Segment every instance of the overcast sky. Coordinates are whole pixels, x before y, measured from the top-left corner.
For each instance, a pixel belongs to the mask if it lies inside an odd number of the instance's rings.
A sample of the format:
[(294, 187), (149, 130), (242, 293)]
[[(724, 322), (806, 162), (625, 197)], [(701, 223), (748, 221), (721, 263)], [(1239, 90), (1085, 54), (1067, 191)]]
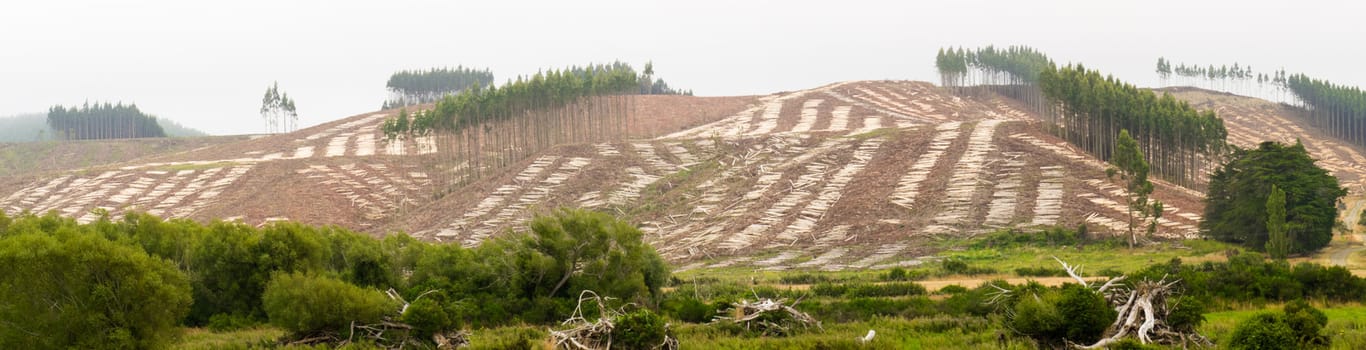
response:
[(932, 60), (937, 47), (1024, 44), (1038, 48), (1060, 62), (1080, 62), (1145, 87), (1156, 83), (1153, 67), (1158, 56), (1189, 63), (1244, 63), (1263, 71), (1279, 67), (1353, 85), (1366, 86), (1364, 4), (1358, 1), (958, 1), (646, 1), (270, 1), (45, 1), (5, 1), (0, 6), (0, 116), (45, 111), (50, 105), (102, 101), (136, 102), (143, 111), (215, 134), (255, 133), (265, 129), (257, 111), (265, 88), (274, 80), (296, 100), (304, 127), (378, 109), (385, 96), (385, 79), (396, 70), (459, 65), (490, 68), (499, 81), (547, 67), (622, 60), (637, 66), (653, 59), (657, 74), (673, 85), (705, 96), (755, 94), (801, 89), (842, 80), (901, 79), (937, 81)]

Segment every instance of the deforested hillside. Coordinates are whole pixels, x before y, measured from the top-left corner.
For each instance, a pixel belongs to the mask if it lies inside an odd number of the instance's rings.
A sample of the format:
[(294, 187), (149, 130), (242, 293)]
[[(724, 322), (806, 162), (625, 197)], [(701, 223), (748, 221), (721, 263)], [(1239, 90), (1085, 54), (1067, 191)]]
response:
[[(98, 208), (116, 214), (135, 209), (174, 218), (239, 220), (251, 224), (287, 219), (316, 224), (335, 224), (376, 234), (404, 231), (426, 240), (471, 245), (521, 227), (527, 217), (567, 205), (611, 212), (645, 228), (648, 240), (680, 268), (740, 266), (768, 269), (844, 269), (914, 264), (932, 251), (928, 243), (939, 237), (967, 237), (1005, 228), (1030, 229), (1086, 224), (1091, 232), (1118, 232), (1127, 230), (1126, 194), (1121, 183), (1107, 178), (1105, 163), (1042, 127), (1048, 120), (1032, 112), (1031, 102), (985, 92), (961, 94), (920, 81), (853, 81), (755, 97), (633, 96), (624, 133), (595, 142), (559, 144), (516, 158), (491, 148), (482, 157), (509, 160), (481, 176), (450, 182), (462, 170), (438, 158), (457, 144), (424, 135), (389, 139), (382, 129), (400, 110), (367, 113), (295, 132), (243, 140), (119, 164), (93, 166), (48, 176), (7, 179), (0, 201), (7, 212), (51, 210), (86, 221), (98, 219)], [(1227, 123), (1230, 142), (1241, 146), (1265, 139), (1307, 135), (1304, 143), (1347, 183), (1360, 182), (1363, 161), (1354, 149), (1319, 137), (1297, 125), (1294, 114), (1257, 100), (1192, 91), (1176, 91), (1176, 97), (1201, 110), (1215, 110)], [(1200, 192), (1156, 180), (1155, 198), (1165, 203), (1158, 236), (1194, 237), (1203, 209)]]

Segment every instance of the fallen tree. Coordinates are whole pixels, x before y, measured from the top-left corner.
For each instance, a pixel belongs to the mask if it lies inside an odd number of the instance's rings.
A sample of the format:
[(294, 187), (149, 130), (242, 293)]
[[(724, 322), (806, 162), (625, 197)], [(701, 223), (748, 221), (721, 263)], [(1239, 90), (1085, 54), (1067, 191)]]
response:
[[(572, 315), (560, 324), (569, 327), (559, 330), (549, 330), (550, 335), (555, 345), (555, 349), (590, 350), (601, 350), (613, 348), (614, 337), (621, 338), (630, 327), (623, 327), (621, 320), (628, 314), (622, 310), (610, 308), (605, 305), (608, 298), (601, 297), (591, 290), (585, 290), (580, 293), (580, 297)], [(676, 350), (679, 346), (678, 340), (667, 334), (667, 324), (662, 324), (662, 341), (648, 348), (662, 350)], [(597, 320), (589, 321), (585, 316), (584, 301), (592, 301), (597, 308), (598, 314)], [(634, 339), (640, 339), (639, 335), (632, 335)]]
[(814, 328), (823, 329), (819, 321), (806, 313), (796, 309), (792, 306), (798, 304), (800, 299), (790, 304), (786, 304), (784, 299), (769, 299), (765, 298), (751, 302), (747, 300), (742, 300), (735, 304), (733, 316), (718, 316), (715, 321), (729, 321), (741, 325), (748, 331), (752, 331), (764, 335), (789, 335), (796, 330)]
[[(1194, 331), (1191, 327), (1175, 327), (1167, 320), (1178, 306), (1176, 300), (1180, 297), (1179, 280), (1170, 280), (1165, 276), (1155, 281), (1147, 279), (1126, 282), (1127, 275), (1104, 279), (1088, 279), (1081, 277), (1081, 267), (1070, 265), (1056, 258), (1070, 277), (1076, 280), (1080, 286), (1101, 295), (1116, 312), (1114, 319), (1097, 340), (1089, 344), (1066, 338), (1061, 341), (1072, 349), (1101, 349), (1130, 337), (1144, 344), (1159, 344), (1186, 347), (1193, 345), (1200, 346), (1213, 346), (1212, 342)], [(1015, 290), (992, 285), (996, 290), (987, 303), (996, 306), (1008, 306), (1006, 316), (1010, 325), (1019, 316), (1012, 305), (1005, 304), (1018, 302), (1023, 296)], [(1049, 299), (1041, 297), (1035, 292), (1028, 301), (1039, 303)], [(1011, 328), (1019, 333), (1038, 336), (1040, 332), (1028, 333), (1016, 328)], [(1032, 313), (1029, 317), (1039, 317)]]

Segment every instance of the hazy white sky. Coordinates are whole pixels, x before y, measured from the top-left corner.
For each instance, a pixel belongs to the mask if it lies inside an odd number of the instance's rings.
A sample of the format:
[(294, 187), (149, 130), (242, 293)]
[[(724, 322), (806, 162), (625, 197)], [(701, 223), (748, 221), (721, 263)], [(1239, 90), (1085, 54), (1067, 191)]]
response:
[(621, 60), (637, 65), (653, 59), (658, 74), (674, 86), (693, 90), (699, 95), (761, 94), (806, 88), (834, 81), (865, 79), (907, 79), (937, 81), (932, 59), (938, 47), (1023, 44), (1037, 47), (1059, 62), (1081, 62), (1146, 87), (1157, 81), (1152, 71), (1157, 56), (1198, 64), (1241, 62), (1262, 70), (1279, 67), (1353, 85), (1366, 86), (1363, 1), (1017, 1), (703, 1), (323, 1), (173, 1), (14, 1), (0, 3), (0, 116), (44, 111), (53, 104), (78, 104), (87, 100), (136, 102), (144, 111), (216, 134), (254, 133), (264, 130), (258, 111), (265, 88), (274, 80), (296, 100), (304, 127), (378, 109), (385, 96), (384, 81), (395, 70), (458, 65), (490, 68), (500, 81), (546, 67)]

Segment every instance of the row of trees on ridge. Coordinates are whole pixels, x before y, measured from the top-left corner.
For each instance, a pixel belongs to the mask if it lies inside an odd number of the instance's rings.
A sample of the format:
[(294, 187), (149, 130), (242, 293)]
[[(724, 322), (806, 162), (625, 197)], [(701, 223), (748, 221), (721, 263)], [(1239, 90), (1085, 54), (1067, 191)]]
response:
[(495, 171), (558, 144), (598, 142), (616, 139), (626, 135), (634, 113), (635, 96), (647, 88), (654, 89), (658, 80), (652, 80), (652, 66), (643, 74), (638, 74), (630, 65), (620, 62), (608, 64), (593, 64), (546, 71), (527, 77), (519, 77), (500, 86), (474, 86), (458, 94), (442, 97), (431, 109), (410, 113), (405, 110), (384, 122), (383, 129), (390, 143), (427, 138), (438, 145), (439, 152), (423, 161), (444, 169), (457, 169), (442, 179), (449, 183), (461, 183)]
[(1042, 116), (1049, 131), (1103, 160), (1111, 160), (1120, 130), (1126, 130), (1137, 140), (1154, 176), (1188, 187), (1202, 187), (1202, 177), (1224, 151), (1227, 132), (1222, 121), (1212, 111), (1200, 112), (1185, 103), (1167, 95), (1162, 96), (1090, 70), (1079, 64), (1059, 67), (1039, 51), (1025, 47), (1012, 47), (1002, 50), (990, 46), (974, 50), (958, 48), (941, 49), (935, 61), (945, 86), (959, 93), (995, 92), (1022, 101)]
[(1359, 87), (1337, 84), (1324, 80), (1312, 78), (1303, 74), (1291, 74), (1282, 69), (1269, 73), (1256, 72), (1251, 67), (1237, 64), (1216, 66), (1187, 65), (1183, 63), (1174, 64), (1169, 60), (1159, 57), (1156, 71), (1164, 84), (1168, 84), (1173, 73), (1181, 80), (1177, 83), (1209, 89), (1256, 97), (1290, 105), (1304, 109), (1309, 121), (1315, 126), (1335, 137), (1359, 146), (1366, 146), (1366, 94)]
[(139, 110), (135, 104), (125, 105), (121, 103), (113, 104), (107, 102), (68, 107), (58, 105), (50, 108), (47, 117), (47, 124), (57, 138), (72, 140), (160, 137), (167, 136), (154, 116), (148, 115)]
[(383, 109), (390, 109), (434, 102), (447, 95), (457, 94), (471, 87), (491, 84), (494, 80), (494, 74), (489, 69), (479, 69), (461, 66), (453, 68), (443, 67), (424, 70), (406, 70), (397, 72), (392, 75), (386, 84), (390, 97), (383, 104)]
[(1325, 80), (1314, 79), (1302, 74), (1290, 75), (1285, 85), (1297, 96), (1311, 123), (1328, 134), (1358, 146), (1366, 147), (1366, 93), (1358, 87), (1335, 84)]
[(1251, 66), (1237, 63), (1230, 65), (1205, 65), (1177, 63), (1159, 56), (1155, 71), (1158, 75), (1160, 85), (1167, 86), (1177, 84), (1261, 98), (1282, 103), (1295, 103), (1294, 98), (1287, 85), (1290, 75), (1283, 69), (1268, 73), (1256, 72)]

